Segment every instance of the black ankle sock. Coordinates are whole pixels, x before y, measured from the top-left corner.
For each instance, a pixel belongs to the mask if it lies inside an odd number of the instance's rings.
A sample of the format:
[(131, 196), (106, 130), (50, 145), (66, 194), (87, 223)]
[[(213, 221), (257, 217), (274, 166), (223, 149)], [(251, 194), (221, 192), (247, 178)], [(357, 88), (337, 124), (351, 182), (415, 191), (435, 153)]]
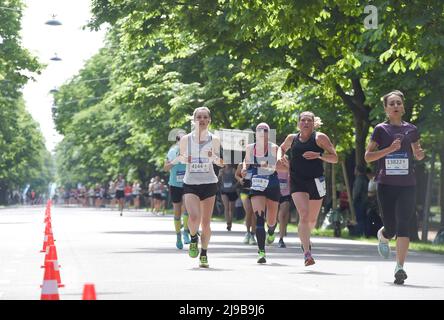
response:
[(194, 235), (195, 236), (191, 235), (191, 242), (193, 243), (197, 243), (198, 241), (198, 234)]
[(277, 224), (273, 225), (275, 226), (269, 226), (267, 223), (268, 229), (268, 233), (269, 235), (273, 235), (275, 231)]
[(201, 254), (199, 255), (203, 256), (207, 256), (207, 249), (201, 249)]

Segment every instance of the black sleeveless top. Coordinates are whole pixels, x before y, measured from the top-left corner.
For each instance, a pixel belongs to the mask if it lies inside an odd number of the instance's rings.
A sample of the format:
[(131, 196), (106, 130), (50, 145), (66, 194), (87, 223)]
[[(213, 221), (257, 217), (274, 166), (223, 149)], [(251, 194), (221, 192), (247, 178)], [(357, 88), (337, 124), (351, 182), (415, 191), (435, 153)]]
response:
[(325, 151), (316, 144), (316, 132), (313, 132), (309, 139), (305, 142), (301, 142), (299, 139), (300, 133), (298, 133), (294, 138), (290, 150), (290, 175), (292, 178), (307, 179), (312, 179), (317, 178), (323, 176), (324, 172), (323, 165), (323, 161), (319, 159), (311, 160), (307, 160), (302, 156), (305, 152), (309, 151), (318, 152), (323, 152)]

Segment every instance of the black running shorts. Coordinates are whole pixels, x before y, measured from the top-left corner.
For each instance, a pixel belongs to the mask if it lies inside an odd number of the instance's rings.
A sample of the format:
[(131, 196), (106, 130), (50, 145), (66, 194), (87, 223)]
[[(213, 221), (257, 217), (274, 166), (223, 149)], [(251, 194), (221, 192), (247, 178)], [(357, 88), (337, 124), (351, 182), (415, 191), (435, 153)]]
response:
[(298, 192), (307, 193), (309, 194), (309, 199), (312, 200), (320, 200), (324, 198), (320, 196), (314, 179), (304, 179), (292, 177), (290, 177), (290, 184), (291, 194)]
[(173, 203), (178, 203), (182, 202), (183, 192), (183, 188), (172, 186), (170, 186), (170, 195)]
[(183, 190), (184, 194), (193, 194), (197, 195), (200, 199), (201, 201), (216, 195), (217, 191), (217, 184), (215, 183), (207, 184), (193, 185), (189, 185), (184, 183), (183, 186)]

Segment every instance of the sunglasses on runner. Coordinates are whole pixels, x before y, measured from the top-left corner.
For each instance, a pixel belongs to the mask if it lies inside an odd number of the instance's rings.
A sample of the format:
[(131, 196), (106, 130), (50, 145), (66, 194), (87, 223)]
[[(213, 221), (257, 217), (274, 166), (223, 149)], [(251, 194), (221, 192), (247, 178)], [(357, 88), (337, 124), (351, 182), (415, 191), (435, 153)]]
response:
[(269, 130), (266, 128), (259, 128), (255, 131), (257, 132), (261, 132), (268, 133)]

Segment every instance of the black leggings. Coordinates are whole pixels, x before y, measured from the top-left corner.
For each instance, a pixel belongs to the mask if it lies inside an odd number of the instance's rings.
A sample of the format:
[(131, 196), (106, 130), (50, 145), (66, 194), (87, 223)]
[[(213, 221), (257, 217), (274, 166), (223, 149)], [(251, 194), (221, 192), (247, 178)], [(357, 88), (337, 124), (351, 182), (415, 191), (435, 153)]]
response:
[(416, 186), (397, 186), (378, 184), (377, 187), (377, 195), (379, 208), (384, 226), (383, 236), (388, 239), (392, 239), (395, 235), (398, 237), (409, 237), (409, 228), (411, 220), (415, 218), (416, 206)]

